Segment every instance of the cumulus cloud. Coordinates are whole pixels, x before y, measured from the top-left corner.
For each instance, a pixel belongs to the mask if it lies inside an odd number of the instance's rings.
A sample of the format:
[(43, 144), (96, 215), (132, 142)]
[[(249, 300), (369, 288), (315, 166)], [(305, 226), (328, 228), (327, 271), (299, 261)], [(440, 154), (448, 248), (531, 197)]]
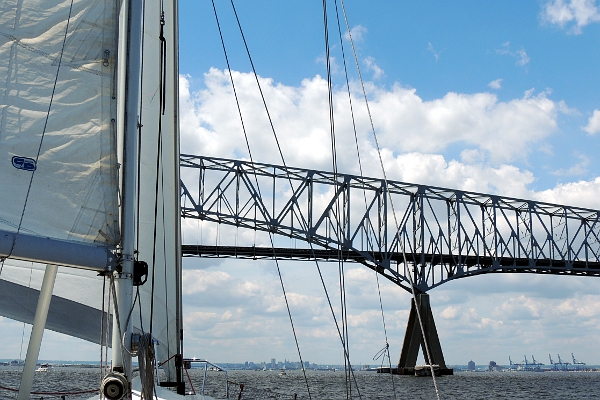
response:
[(554, 188), (541, 191), (535, 194), (535, 199), (552, 203), (565, 204), (596, 209), (600, 209), (600, 202), (599, 198), (600, 190), (600, 177), (596, 177), (595, 179), (588, 181), (569, 182), (563, 184), (559, 184)]
[(494, 94), (486, 93), (464, 94), (450, 92), (442, 98), (429, 101), (424, 101), (416, 94), (416, 90), (404, 88), (396, 84), (391, 91), (380, 89), (373, 90), (371, 106), (381, 140), (385, 146), (402, 151), (410, 151), (441, 152), (450, 144), (459, 142), (478, 147), (487, 152), (494, 162), (507, 161), (526, 156), (533, 144), (542, 140), (556, 131), (558, 110), (555, 103), (543, 92), (535, 96), (527, 91), (522, 98), (501, 103)]
[[(528, 90), (522, 97), (508, 101), (499, 101), (496, 95), (488, 93), (463, 94), (450, 92), (441, 98), (425, 101), (414, 90), (397, 84), (390, 89), (367, 83), (367, 88), (371, 111), (381, 146), (394, 152), (410, 152), (431, 153), (443, 151), (453, 144), (461, 143), (483, 151), (492, 162), (498, 163), (525, 158), (537, 145), (556, 131), (559, 108), (546, 92), (535, 94)], [(275, 83), (271, 79), (259, 78), (280, 143), (289, 164), (330, 169), (330, 139), (326, 81), (318, 75), (311, 79), (304, 79), (299, 87), (293, 87)], [(196, 93), (190, 93), (187, 78), (181, 77), (181, 133), (184, 152), (225, 157), (248, 157), (244, 139), (228, 76), (224, 71), (212, 69), (205, 76), (206, 89)], [(260, 161), (281, 164), (271, 128), (256, 87), (253, 75), (234, 71), (233, 74), (251, 147)], [(345, 90), (335, 90), (334, 95), (339, 152), (345, 154), (356, 154), (352, 120)], [(352, 92), (358, 140), (361, 150), (365, 154), (374, 149), (369, 119), (362, 102), (362, 95), (355, 86)], [(347, 165), (341, 164), (345, 172), (357, 172), (352, 157), (346, 157)]]
[(550, 0), (543, 6), (542, 15), (543, 20), (567, 29), (569, 33), (576, 34), (581, 34), (583, 27), (591, 23), (600, 21), (600, 13), (595, 0)]
[(543, 307), (543, 303), (525, 296), (524, 294), (516, 298), (512, 298), (505, 301), (500, 306), (496, 308), (495, 313), (501, 320), (526, 320), (539, 319), (541, 315), (541, 310)]
[(594, 110), (593, 115), (588, 119), (588, 123), (587, 126), (583, 127), (582, 129), (592, 135), (597, 133), (600, 132), (600, 110)]
[(503, 79), (497, 79), (493, 81), (492, 81), (488, 84), (488, 88), (489, 87), (493, 89), (501, 89), (501, 84)]

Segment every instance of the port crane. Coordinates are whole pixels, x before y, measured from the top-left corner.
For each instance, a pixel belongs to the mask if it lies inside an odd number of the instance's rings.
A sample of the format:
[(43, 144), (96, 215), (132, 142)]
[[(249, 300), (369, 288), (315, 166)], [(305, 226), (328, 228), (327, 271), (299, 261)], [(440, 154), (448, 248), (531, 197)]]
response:
[(554, 363), (552, 359), (551, 354), (549, 354), (550, 366), (551, 364), (552, 370), (558, 370), (558, 363)]
[(578, 368), (579, 370), (579, 366), (583, 365), (584, 366), (587, 364), (583, 362), (579, 362), (579, 361), (575, 359), (573, 352), (572, 354), (572, 358), (573, 364), (577, 370)]
[(541, 370), (541, 366), (545, 364), (541, 363), (539, 363), (536, 361), (534, 356), (532, 354), (532, 361), (533, 369), (537, 371)]
[(510, 365), (509, 369), (514, 370), (516, 370), (523, 365), (519, 363), (513, 363), (510, 356), (509, 357), (509, 365)]
[(559, 360), (558, 364), (559, 364), (561, 369), (568, 370), (568, 365), (570, 365), (570, 363), (568, 362), (563, 362), (561, 359), (560, 354), (558, 354), (558, 360)]

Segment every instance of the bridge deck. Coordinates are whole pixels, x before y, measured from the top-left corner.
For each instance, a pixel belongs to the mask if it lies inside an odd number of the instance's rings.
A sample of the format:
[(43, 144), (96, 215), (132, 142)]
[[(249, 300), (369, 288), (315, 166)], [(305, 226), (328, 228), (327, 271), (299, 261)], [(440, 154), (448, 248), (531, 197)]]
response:
[[(520, 272), (569, 275), (600, 276), (600, 262), (593, 262), (575, 261), (569, 262), (547, 259), (533, 261), (526, 258), (494, 258), (487, 256), (459, 256), (448, 254), (423, 254), (427, 266), (445, 265), (449, 267), (464, 267), (463, 275), (467, 276), (486, 273), (516, 273)], [(360, 254), (354, 251), (329, 249), (283, 248), (245, 246), (183, 245), (182, 252), (184, 257), (194, 256), (212, 258), (269, 259), (278, 258), (305, 261), (316, 260), (328, 262), (335, 262), (339, 260), (361, 263), (373, 268), (371, 260), (375, 259), (380, 262), (384, 259), (400, 264), (405, 262), (404, 255), (398, 252), (388, 253), (386, 257), (379, 253)], [(405, 254), (410, 265), (421, 259), (421, 254)], [(470, 271), (468, 270), (474, 267), (478, 269)]]

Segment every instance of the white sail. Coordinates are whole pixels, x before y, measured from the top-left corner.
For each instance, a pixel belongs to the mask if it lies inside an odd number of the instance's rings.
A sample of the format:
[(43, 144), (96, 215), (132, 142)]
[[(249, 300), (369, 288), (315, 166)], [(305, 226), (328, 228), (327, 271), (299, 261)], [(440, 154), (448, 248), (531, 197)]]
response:
[[(0, 231), (38, 237), (78, 243), (113, 247), (119, 242), (116, 140), (116, 65), (119, 0), (26, 0), (0, 2), (0, 171)], [(10, 247), (3, 255), (14, 250), (15, 235), (11, 235)]]
[[(59, 267), (46, 324), (46, 329), (89, 341), (98, 344), (106, 342), (106, 334), (110, 335), (109, 317), (107, 313), (108, 299), (105, 299), (105, 310), (102, 314), (103, 284), (103, 277), (97, 276), (96, 272), (79, 269)], [(0, 315), (18, 321), (32, 324), (45, 270), (45, 265), (10, 260), (5, 262), (0, 280)]]
[[(122, 35), (119, 49), (117, 30), (125, 25), (121, 0), (26, 0), (9, 4), (0, 3), (0, 157), (1, 163), (0, 185), (11, 190), (0, 190), (0, 201), (8, 206), (0, 208), (0, 256), (101, 270), (111, 262), (94, 255), (94, 246), (113, 250), (121, 241), (119, 229), (119, 163), (121, 163), (125, 119), (136, 118), (138, 110), (129, 109), (126, 116), (117, 101), (126, 101), (124, 64), (116, 62), (117, 52), (126, 50)], [(179, 169), (177, 14), (176, 1), (147, 0), (144, 4), (143, 49), (129, 49), (142, 52), (139, 148), (139, 172), (135, 181), (136, 191), (135, 212), (135, 258), (149, 265), (147, 282), (139, 287), (140, 296), (136, 304), (141, 310), (130, 313), (134, 332), (151, 332), (157, 343), (156, 350), (158, 362), (166, 362), (167, 382), (177, 381), (174, 355), (181, 353), (181, 295), (179, 291), (181, 268)], [(58, 275), (47, 321), (46, 328), (94, 342), (101, 341), (99, 325), (102, 320), (102, 278), (85, 271), (73, 274), (61, 268)], [(0, 286), (12, 295), (0, 302), (0, 314), (24, 322), (31, 322), (34, 309), (15, 305), (14, 298), (38, 295), (43, 266), (31, 268), (11, 261), (0, 275)], [(65, 282), (80, 282), (79, 290), (63, 290)], [(85, 325), (76, 323), (84, 318), (96, 320)], [(39, 276), (30, 283), (27, 273)], [(68, 309), (69, 319), (58, 311)]]
[[(159, 0), (146, 1), (145, 10), (142, 86), (141, 100), (142, 124), (140, 150), (139, 208), (138, 259), (148, 263), (150, 273), (147, 281), (140, 289), (144, 332), (149, 332), (152, 317), (152, 335), (158, 342), (156, 349), (158, 361), (163, 362), (180, 352), (180, 325), (179, 321), (180, 297), (178, 281), (181, 267), (179, 172), (178, 83), (176, 29), (177, 18), (175, 1), (163, 2), (164, 19), (163, 34), (165, 46), (163, 53), (165, 72), (164, 86), (160, 87), (161, 45), (161, 9)], [(168, 382), (176, 382), (174, 358), (165, 367)], [(164, 89), (164, 98), (161, 106), (161, 93)], [(139, 322), (134, 320), (134, 327), (139, 328)], [(159, 122), (161, 145), (159, 149)], [(154, 271), (154, 282), (152, 282), (152, 271)]]

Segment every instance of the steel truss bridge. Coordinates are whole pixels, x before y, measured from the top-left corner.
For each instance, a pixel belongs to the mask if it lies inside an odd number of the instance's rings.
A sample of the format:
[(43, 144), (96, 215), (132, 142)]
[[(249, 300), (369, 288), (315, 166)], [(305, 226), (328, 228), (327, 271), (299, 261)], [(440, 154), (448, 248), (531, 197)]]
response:
[(600, 276), (600, 211), (486, 194), (351, 175), (208, 157), (181, 155), (182, 218), (193, 218), (281, 235), (308, 242), (304, 249), (203, 246), (184, 246), (184, 255), (223, 256), (260, 258), (268, 257), (336, 260), (341, 258), (361, 263), (376, 271), (404, 289), (410, 290), (411, 277), (417, 290), (423, 293), (450, 280), (488, 273), (531, 273)]

